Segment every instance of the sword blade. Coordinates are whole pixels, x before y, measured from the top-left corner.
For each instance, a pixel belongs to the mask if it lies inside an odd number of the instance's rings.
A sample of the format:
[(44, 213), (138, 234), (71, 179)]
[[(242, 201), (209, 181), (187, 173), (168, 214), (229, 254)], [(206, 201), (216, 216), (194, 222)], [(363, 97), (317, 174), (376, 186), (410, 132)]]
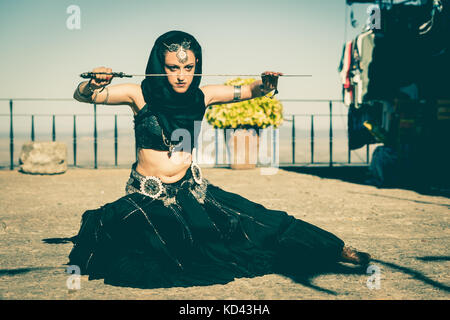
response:
[[(126, 74), (122, 72), (116, 73), (94, 72), (87, 72), (80, 74), (80, 77), (88, 79), (93, 78), (98, 74), (106, 75), (110, 75), (121, 78), (126, 77), (157, 77), (174, 76), (178, 75), (158, 74)], [(184, 76), (192, 76), (213, 77), (259, 77), (263, 74), (187, 74)], [(312, 77), (312, 75), (304, 74), (284, 74), (279, 77)]]
[[(259, 77), (263, 74), (185, 74), (185, 76), (194, 76), (213, 77)], [(159, 74), (131, 74), (131, 76), (137, 76), (144, 77), (148, 76), (150, 77), (175, 76), (177, 75)], [(280, 77), (310, 77), (313, 75), (301, 74), (282, 74), (284, 75), (280, 75)]]

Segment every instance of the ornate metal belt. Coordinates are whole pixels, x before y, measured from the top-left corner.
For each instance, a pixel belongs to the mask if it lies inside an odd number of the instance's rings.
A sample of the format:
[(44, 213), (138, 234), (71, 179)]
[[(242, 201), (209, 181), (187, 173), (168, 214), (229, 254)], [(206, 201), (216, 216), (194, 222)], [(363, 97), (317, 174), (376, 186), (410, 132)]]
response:
[[(140, 174), (133, 168), (131, 172), (131, 176), (127, 183), (127, 193), (132, 192), (138, 192), (154, 199), (156, 199), (163, 194), (167, 194), (167, 189), (164, 184), (159, 177), (155, 176), (144, 176)], [(200, 167), (196, 164), (192, 162), (190, 168), (192, 175), (193, 180), (198, 184), (202, 184), (203, 179), (202, 174)]]

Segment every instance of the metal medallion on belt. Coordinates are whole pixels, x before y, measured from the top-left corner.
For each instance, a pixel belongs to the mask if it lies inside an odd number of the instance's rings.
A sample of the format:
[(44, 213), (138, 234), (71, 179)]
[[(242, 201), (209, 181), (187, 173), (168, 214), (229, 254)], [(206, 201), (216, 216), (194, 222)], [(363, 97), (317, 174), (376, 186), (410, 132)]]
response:
[(196, 183), (201, 184), (202, 182), (202, 175), (200, 167), (197, 164), (193, 163), (191, 165), (191, 169), (194, 180)]
[(159, 197), (163, 191), (163, 186), (161, 180), (158, 178), (153, 176), (149, 176), (141, 180), (140, 189), (141, 193), (142, 193), (150, 197), (155, 199)]

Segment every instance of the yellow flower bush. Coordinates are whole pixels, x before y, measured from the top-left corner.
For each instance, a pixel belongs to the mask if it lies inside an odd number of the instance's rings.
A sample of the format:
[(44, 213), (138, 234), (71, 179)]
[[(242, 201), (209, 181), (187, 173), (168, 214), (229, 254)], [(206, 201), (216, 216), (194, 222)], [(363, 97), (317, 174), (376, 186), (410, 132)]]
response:
[[(283, 117), (282, 113), (283, 109), (282, 104), (277, 99), (264, 96), (249, 100), (226, 104), (214, 105), (207, 109), (205, 113), (205, 116), (209, 124), (216, 128), (229, 128), (250, 129), (265, 128), (269, 126), (279, 127), (283, 121)], [(252, 78), (246, 79), (237, 78), (235, 79), (229, 80), (224, 84), (229, 86), (242, 85), (249, 85), (257, 80)], [(274, 94), (270, 93), (269, 96)]]

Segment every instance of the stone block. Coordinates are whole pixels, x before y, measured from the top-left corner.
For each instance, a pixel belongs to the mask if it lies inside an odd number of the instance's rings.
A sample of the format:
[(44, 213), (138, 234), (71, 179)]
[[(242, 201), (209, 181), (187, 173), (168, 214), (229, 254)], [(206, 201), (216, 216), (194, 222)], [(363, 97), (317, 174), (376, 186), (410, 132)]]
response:
[(65, 143), (52, 141), (50, 142), (28, 142), (23, 145), (19, 160), (20, 167), (19, 171), (24, 173), (37, 174), (59, 174), (67, 171), (67, 147)]

